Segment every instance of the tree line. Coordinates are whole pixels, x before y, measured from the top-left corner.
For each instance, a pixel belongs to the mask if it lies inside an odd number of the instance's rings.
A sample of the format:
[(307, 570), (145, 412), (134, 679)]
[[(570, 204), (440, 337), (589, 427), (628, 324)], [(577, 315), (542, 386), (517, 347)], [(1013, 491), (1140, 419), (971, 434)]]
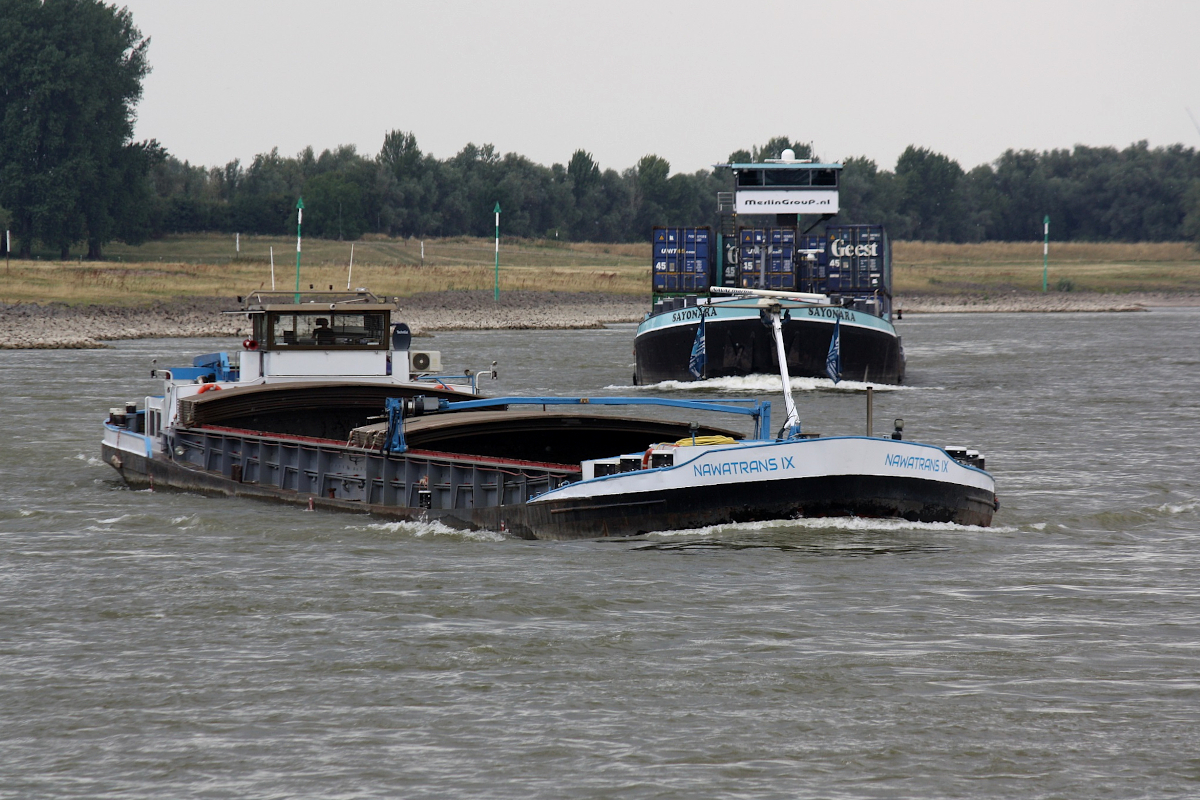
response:
[[(147, 46), (128, 12), (95, 0), (0, 0), (0, 226), (13, 229), (19, 253), (28, 256), (36, 242), (63, 255), (82, 242), (89, 258), (100, 258), (105, 243), (116, 239), (134, 244), (169, 233), (216, 232), (274, 235), (294, 234), (296, 199), (305, 198), (305, 235), (353, 240), (369, 233), (406, 237), (491, 236), (495, 203), (502, 208), (502, 233), (516, 237), (609, 242), (647, 241), (653, 226), (717, 225), (716, 193), (734, 189), (731, 171), (722, 167), (672, 175), (669, 161), (652, 153), (624, 170), (601, 166), (584, 148), (548, 168), (516, 153), (501, 154), (491, 144), (470, 144), (443, 160), (421, 150), (414, 133), (395, 129), (385, 134), (378, 154), (365, 155), (352, 146), (282, 156), (277, 150), (212, 168), (181, 161), (155, 141), (132, 141), (134, 111), (148, 67)], [(1180, 145), (1152, 148), (1141, 141), (1126, 148), (1078, 146), (1071, 150), (1007, 151), (993, 162), (967, 171), (948, 156), (915, 146), (908, 147), (889, 171), (863, 156), (846, 159), (841, 176), (839, 222), (883, 223), (893, 238), (961, 242), (1040, 239), (1043, 216), (1050, 215), (1055, 240), (1200, 241), (1200, 153)], [(760, 161), (792, 148), (800, 158), (819, 158), (806, 144), (777, 136), (762, 145), (729, 154), (729, 162)]]
[(845, 162), (841, 185), (841, 206), (854, 222), (876, 221), (886, 224), (893, 238), (951, 242), (1016, 241), (1040, 238), (1044, 216), (1050, 216), (1054, 239), (1073, 241), (1200, 241), (1200, 151), (1180, 145), (1150, 148), (1144, 140), (1124, 148), (1079, 146), (1048, 151), (1008, 150), (993, 162), (965, 172), (955, 160), (923, 148), (908, 146), (891, 172), (879, 170), (870, 159), (852, 158)]
[[(378, 154), (368, 158), (348, 145), (316, 155), (310, 147), (293, 158), (273, 152), (257, 156), (247, 167), (235, 160), (220, 168), (195, 167), (168, 156), (152, 167), (154, 234), (212, 231), (276, 234), (294, 233), (296, 197), (305, 197), (305, 231), (326, 238), (355, 239), (365, 233), (426, 237), (492, 235), (494, 204), (501, 204), (503, 233), (517, 237), (610, 242), (648, 241), (652, 226), (717, 225), (716, 193), (733, 190), (732, 172), (724, 168), (672, 174), (667, 159), (649, 154), (624, 171), (601, 167), (587, 150), (577, 149), (566, 164), (539, 165), (522, 156), (472, 144), (443, 161), (422, 152), (411, 132), (391, 131)], [(1016, 241), (1041, 238), (1043, 217), (1051, 216), (1055, 240), (1118, 241), (1200, 241), (1200, 152), (1180, 145), (1152, 148), (1141, 142), (1124, 148), (1076, 146), (1073, 150), (1007, 151), (992, 163), (966, 171), (952, 158), (912, 145), (889, 171), (867, 158), (848, 158), (841, 173), (839, 222), (883, 223), (893, 238), (949, 242)], [(816, 157), (806, 145), (777, 136), (765, 144), (729, 154), (728, 162), (761, 161), (791, 147), (799, 157)]]
[[(139, 191), (126, 191), (108, 229), (110, 236), (136, 242), (170, 233), (220, 232), (271, 235), (294, 234), (297, 198), (305, 198), (305, 235), (351, 241), (369, 233), (407, 237), (492, 236), (496, 202), (501, 208), (504, 236), (602, 242), (648, 242), (652, 226), (717, 225), (716, 193), (733, 190), (732, 172), (722, 167), (672, 175), (668, 160), (649, 154), (624, 171), (602, 167), (589, 152), (578, 148), (565, 164), (541, 165), (515, 153), (500, 154), (491, 144), (470, 144), (444, 160), (422, 151), (413, 132), (387, 132), (378, 154), (367, 156), (351, 145), (283, 157), (277, 150), (258, 155), (246, 166), (237, 160), (212, 168), (182, 162), (154, 143), (136, 145), (146, 177)], [(848, 158), (841, 173), (839, 222), (883, 223), (894, 239), (958, 242), (1037, 240), (1041, 235), (1043, 217), (1050, 216), (1056, 241), (1200, 241), (1200, 152), (1180, 145), (1152, 148), (1143, 141), (1125, 148), (1075, 146), (1074, 150), (1007, 151), (992, 163), (966, 171), (953, 159), (923, 148), (908, 146), (891, 171), (866, 158)], [(801, 157), (817, 157), (805, 144), (777, 136), (762, 145), (729, 154), (728, 162), (761, 161), (790, 147)], [(39, 230), (60, 232), (59, 239), (42, 241), (66, 244), (66, 224), (45, 224), (55, 213), (43, 208)], [(97, 236), (88, 236), (89, 254), (98, 252)]]

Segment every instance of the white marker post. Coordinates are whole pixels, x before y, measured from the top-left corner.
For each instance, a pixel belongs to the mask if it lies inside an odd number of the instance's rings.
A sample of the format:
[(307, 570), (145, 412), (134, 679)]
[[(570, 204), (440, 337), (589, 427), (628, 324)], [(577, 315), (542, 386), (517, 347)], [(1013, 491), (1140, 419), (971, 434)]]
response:
[(301, 251), (301, 236), (302, 214), (304, 206), (301, 196), (296, 204), (297, 212), (297, 233), (296, 278), (295, 296), (294, 301), (299, 304), (300, 298), (300, 273)]
[(348, 275), (347, 284), (347, 291), (349, 291), (351, 287), (351, 280), (353, 265), (354, 244), (352, 243), (351, 247), (350, 256)]
[(240, 258), (240, 233), (235, 233), (235, 252)]
[(501, 208), (499, 202), (497, 201), (494, 208), (495, 218), (495, 268), (494, 291), (494, 299), (497, 303), (499, 299), (499, 289), (498, 285), (499, 273), (499, 234), (500, 216)]
[(1044, 259), (1043, 282), (1043, 293), (1047, 292), (1048, 270), (1048, 233), (1050, 217), (1045, 214), (1044, 221)]
[(275, 291), (275, 277), (273, 255), (273, 246), (270, 246), (270, 265), (271, 271), (272, 291)]

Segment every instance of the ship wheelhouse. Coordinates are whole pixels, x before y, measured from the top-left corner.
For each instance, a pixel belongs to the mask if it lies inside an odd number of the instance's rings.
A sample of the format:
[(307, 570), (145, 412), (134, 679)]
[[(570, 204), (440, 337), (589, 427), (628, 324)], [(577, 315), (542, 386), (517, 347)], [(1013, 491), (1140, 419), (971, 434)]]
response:
[(253, 339), (263, 351), (327, 350), (388, 350), (391, 313), (395, 306), (383, 302), (369, 292), (347, 293), (322, 293), (299, 293), (299, 302), (288, 302), (298, 295), (287, 293), (256, 293), (248, 298), (246, 312), (252, 319)]
[[(407, 326), (394, 343), (392, 319), (394, 307), (368, 291), (350, 292), (255, 292), (246, 298), (244, 312), (250, 318), (252, 334), (241, 357), (242, 380), (316, 378), (342, 376), (356, 378), (407, 379)], [(403, 360), (394, 378), (392, 367), (396, 356)]]

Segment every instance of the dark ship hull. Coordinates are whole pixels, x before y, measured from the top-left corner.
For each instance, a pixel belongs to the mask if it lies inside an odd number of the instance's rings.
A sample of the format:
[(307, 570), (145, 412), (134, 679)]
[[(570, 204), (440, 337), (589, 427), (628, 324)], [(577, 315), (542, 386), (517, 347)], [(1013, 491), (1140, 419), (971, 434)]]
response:
[[(699, 379), (689, 371), (689, 360), (694, 346), (701, 312), (705, 314), (706, 363), (703, 378), (779, 373), (778, 358), (772, 333), (754, 310), (723, 308), (717, 299), (710, 306), (699, 305), (652, 315), (642, 323), (635, 338), (636, 382), (642, 386), (668, 381), (693, 381)], [(840, 320), (842, 380), (898, 384), (904, 380), (905, 362), (901, 339), (889, 322), (873, 315), (849, 309), (795, 304), (788, 319), (782, 323), (788, 370), (792, 377), (826, 378), (826, 360), (836, 321)]]

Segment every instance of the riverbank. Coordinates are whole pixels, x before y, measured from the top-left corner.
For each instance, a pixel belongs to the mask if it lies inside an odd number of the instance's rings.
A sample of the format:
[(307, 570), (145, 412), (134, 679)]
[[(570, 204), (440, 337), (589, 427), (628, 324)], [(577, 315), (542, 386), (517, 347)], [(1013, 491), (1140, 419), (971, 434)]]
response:
[[(223, 298), (186, 298), (139, 307), (50, 304), (0, 304), (0, 349), (63, 349), (102, 347), (104, 342), (125, 339), (189, 337), (246, 337), (250, 331), (244, 315), (220, 313), (240, 308), (235, 297)], [(396, 319), (406, 322), (417, 336), (443, 330), (482, 329), (574, 329), (597, 328), (609, 323), (640, 321), (649, 307), (649, 297), (619, 294), (548, 292), (529, 291), (502, 293), (498, 303), (490, 291), (440, 291), (399, 298)]]
[(936, 294), (904, 293), (896, 297), (894, 306), (903, 313), (1008, 313), (1119, 312), (1142, 311), (1155, 307), (1200, 306), (1200, 294), (1190, 293), (1146, 292), (1115, 293), (1014, 291), (1006, 292), (989, 292), (973, 294)]
[[(141, 307), (122, 307), (24, 303), (0, 306), (0, 349), (54, 349), (102, 347), (104, 342), (125, 339), (185, 337), (244, 337), (250, 333), (245, 316), (221, 313), (239, 308), (235, 297), (223, 298), (188, 298)], [(444, 330), (481, 329), (579, 329), (640, 321), (649, 307), (649, 297), (620, 294), (521, 291), (502, 293), (498, 303), (488, 291), (440, 291), (400, 298), (397, 319), (407, 322), (417, 336)], [(1150, 293), (1107, 294), (1076, 292), (1011, 292), (1006, 294), (952, 295), (904, 294), (895, 303), (904, 314), (1011, 312), (1126, 312), (1164, 306), (1200, 306), (1200, 294)]]

